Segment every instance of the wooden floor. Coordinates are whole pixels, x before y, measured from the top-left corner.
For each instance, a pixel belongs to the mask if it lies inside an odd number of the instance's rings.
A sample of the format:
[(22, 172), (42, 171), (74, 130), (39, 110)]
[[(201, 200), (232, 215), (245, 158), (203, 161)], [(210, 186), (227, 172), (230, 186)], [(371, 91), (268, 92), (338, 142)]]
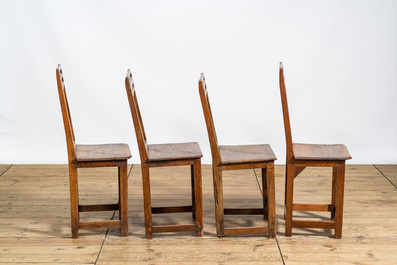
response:
[[(68, 173), (66, 165), (0, 165), (0, 263), (5, 264), (209, 264), (238, 263), (261, 264), (397, 264), (397, 165), (347, 165), (346, 176), (343, 239), (335, 240), (329, 231), (320, 229), (293, 229), (293, 236), (289, 238), (284, 237), (283, 205), (284, 185), (284, 166), (276, 166), (276, 192), (278, 233), (276, 240), (258, 236), (216, 238), (211, 166), (203, 164), (204, 237), (196, 238), (193, 232), (166, 234), (155, 234), (154, 239), (148, 241), (144, 236), (144, 227), (141, 174), (139, 165), (134, 165), (129, 172), (129, 217), (130, 233), (128, 238), (121, 238), (119, 229), (82, 230), (79, 239), (71, 240)], [(153, 206), (172, 204), (188, 204), (190, 197), (189, 168), (183, 167), (151, 170)], [(260, 171), (244, 170), (224, 173), (224, 189), (225, 205), (261, 206)], [(112, 203), (117, 201), (117, 172), (113, 169), (81, 169), (79, 173), (80, 199), (86, 203), (95, 202)], [(323, 168), (306, 169), (296, 181), (295, 202), (325, 203), (330, 199), (331, 171)], [(155, 215), (154, 224), (169, 223), (191, 223), (191, 214), (182, 213), (174, 215)], [(265, 222), (260, 216), (252, 217), (226, 217), (226, 226), (260, 224)], [(88, 220), (118, 218), (118, 213), (107, 212), (98, 214), (87, 213), (81, 217)], [(306, 211), (301, 217), (320, 218), (325, 216)]]

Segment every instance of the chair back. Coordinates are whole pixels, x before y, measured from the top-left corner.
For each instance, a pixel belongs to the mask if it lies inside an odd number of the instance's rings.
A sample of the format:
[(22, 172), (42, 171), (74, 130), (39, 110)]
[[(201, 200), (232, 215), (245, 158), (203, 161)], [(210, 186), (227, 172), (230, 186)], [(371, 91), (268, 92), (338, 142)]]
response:
[(70, 111), (66, 94), (63, 74), (62, 69), (60, 64), (59, 63), (56, 70), (56, 74), (58, 90), (63, 119), (67, 144), (68, 153), (68, 157), (69, 163), (73, 162), (76, 158), (75, 139), (73, 128)]
[(138, 103), (131, 71), (132, 70), (128, 69), (125, 81), (126, 90), (130, 107), (132, 117), (134, 125), (138, 146), (140, 153), (141, 164), (148, 160), (148, 154), (147, 141), (145, 132)]
[(291, 128), (290, 123), (288, 106), (286, 89), (284, 75), (283, 63), (281, 62), (280, 61), (279, 77), (279, 81), (281, 98), (283, 114), (285, 133), (286, 141), (287, 155), (287, 159), (291, 159), (293, 156), (293, 148), (292, 139)]
[(199, 92), (203, 110), (207, 129), (209, 138), (211, 151), (212, 155), (213, 164), (219, 164), (221, 160), (219, 148), (214, 124), (208, 94), (205, 78), (203, 73), (202, 72), (199, 81)]

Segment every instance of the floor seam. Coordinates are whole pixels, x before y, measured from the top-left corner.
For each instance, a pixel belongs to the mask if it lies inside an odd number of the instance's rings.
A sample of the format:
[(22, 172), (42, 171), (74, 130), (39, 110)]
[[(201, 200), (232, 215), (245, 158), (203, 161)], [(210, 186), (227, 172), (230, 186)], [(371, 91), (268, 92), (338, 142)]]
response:
[(383, 173), (379, 168), (378, 169), (374, 163), (373, 166), (377, 169), (379, 173), (383, 175), (397, 190), (397, 186)]
[(0, 173), (0, 177), (2, 177), (13, 165), (12, 163), (1, 175)]
[(253, 169), (256, 180), (260, 191), (263, 197), (263, 190), (260, 184), (258, 176), (256, 173), (255, 169)]
[(131, 166), (127, 175), (127, 179), (129, 179), (131, 173), (134, 166), (132, 163)]
[(278, 241), (278, 238), (276, 238), (276, 240), (277, 246), (280, 254), (281, 260), (282, 258), (283, 265), (285, 265), (285, 263), (283, 255)]
[[(107, 238), (109, 232), (109, 228), (107, 228), (104, 239), (103, 240), (100, 248), (96, 259), (94, 265), (96, 265), (99, 259), (104, 245)], [(116, 211), (114, 211), (111, 220), (113, 220), (115, 215)]]

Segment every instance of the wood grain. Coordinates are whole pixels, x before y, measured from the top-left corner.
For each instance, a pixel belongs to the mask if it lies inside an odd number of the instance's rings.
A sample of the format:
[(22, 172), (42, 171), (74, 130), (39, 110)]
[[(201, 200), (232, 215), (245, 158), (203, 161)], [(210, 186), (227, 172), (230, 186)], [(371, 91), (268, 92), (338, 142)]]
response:
[[(341, 144), (332, 145), (316, 144), (303, 144), (293, 143), (289, 114), (287, 95), (284, 74), (284, 70), (283, 63), (280, 63), (279, 72), (279, 82), (285, 132), (286, 146), (285, 194), (284, 198), (285, 212), (285, 235), (291, 237), (293, 227), (309, 227), (311, 224), (313, 228), (326, 228), (335, 230), (334, 237), (338, 239), (342, 237), (344, 197), (345, 173), (345, 160), (352, 159), (346, 147)], [(313, 203), (294, 205), (294, 189), (295, 179), (308, 167), (332, 167), (332, 180), (331, 197), (329, 202), (321, 205), (314, 206)], [(322, 211), (326, 210), (330, 212), (330, 216), (329, 220), (308, 220), (304, 221), (293, 219), (294, 211), (314, 211), (317, 210)], [(316, 189), (316, 186), (311, 189)]]
[[(125, 80), (125, 86), (126, 90), (140, 155), (141, 163), (142, 186), (144, 202), (145, 229), (146, 237), (150, 239), (153, 238), (153, 233), (192, 231), (192, 224), (182, 224), (163, 225), (157, 226), (153, 225), (153, 214), (178, 213), (183, 209), (187, 209), (191, 212), (196, 234), (200, 238), (203, 234), (203, 218), (202, 195), (202, 185), (201, 162), (202, 153), (199, 144), (195, 142), (183, 143), (155, 144), (148, 144), (135, 89), (131, 70), (128, 70)], [(157, 206), (153, 212), (152, 201), (151, 182), (156, 183), (151, 180), (150, 169), (173, 167), (175, 166), (190, 166), (190, 174), (191, 202), (188, 206), (184, 205), (161, 207), (161, 212)], [(171, 194), (176, 194), (177, 190), (170, 188)]]
[(99, 161), (120, 160), (125, 160), (130, 158), (131, 154), (129, 148), (127, 144), (103, 144), (99, 145), (76, 145), (76, 161)]
[[(249, 145), (219, 146), (217, 138), (210, 105), (206, 82), (203, 72), (199, 80), (199, 93), (206, 125), (212, 154), (213, 176), (213, 181), (217, 235), (221, 237), (229, 235), (238, 235), (267, 234), (272, 238), (276, 237), (275, 191), (274, 170), (274, 161), (276, 158), (269, 144), (253, 145)], [(224, 177), (224, 171), (254, 169), (260, 167), (262, 176), (262, 212), (264, 219), (268, 220), (267, 226), (258, 227), (251, 225), (244, 227), (235, 226), (232, 228), (225, 228), (225, 215), (231, 214), (234, 215), (238, 214), (242, 215), (253, 214), (257, 214), (257, 207), (253, 208), (251, 205), (248, 209), (241, 209), (238, 205), (234, 205), (234, 209), (229, 209), (225, 210), (224, 201), (224, 185), (223, 181)]]
[[(76, 144), (75, 136), (72, 123), (71, 114), (66, 93), (65, 84), (62, 68), (59, 63), (56, 70), (56, 76), (58, 91), (64, 126), (68, 153), (70, 200), (71, 226), (72, 238), (79, 238), (79, 229), (95, 229), (100, 227), (104, 228), (117, 226), (121, 228), (121, 232), (122, 236), (128, 236), (128, 195), (127, 172), (127, 161), (131, 156), (129, 148), (127, 144), (111, 144), (89, 145), (80, 145)], [(80, 220), (80, 211), (86, 207), (80, 204), (79, 191), (78, 168), (96, 168), (98, 167), (116, 167), (118, 178), (118, 203), (113, 205), (117, 207), (120, 212), (120, 221), (116, 222), (112, 220), (108, 221), (84, 222)], [(107, 211), (110, 209), (96, 204), (94, 208), (99, 211)]]
[[(13, 165), (0, 179), (0, 263), (15, 265), (26, 264), (94, 264), (97, 259), (97, 264), (212, 264), (216, 263), (239, 264), (243, 263), (256, 264), (292, 264), (395, 264), (397, 260), (397, 192), (394, 186), (373, 165), (346, 165), (344, 221), (344, 237), (339, 240), (332, 239), (329, 229), (294, 228), (294, 238), (284, 238), (283, 202), (285, 165), (275, 165), (278, 241), (269, 238), (246, 236), (217, 238), (214, 211), (212, 165), (202, 165), (204, 229), (204, 237), (192, 237), (190, 232), (160, 234), (152, 240), (146, 240), (144, 223), (141, 172), (140, 166), (129, 167), (129, 212), (130, 234), (128, 238), (120, 237), (120, 228), (82, 230), (80, 239), (70, 239), (68, 165)], [(261, 169), (224, 172), (224, 197), (226, 206), (261, 207), (262, 203), (259, 199), (262, 190)], [(153, 187), (152, 201), (161, 204), (183, 204), (191, 201), (190, 180), (186, 177), (190, 172), (190, 167), (152, 168), (151, 177), (155, 183), (163, 179), (171, 179)], [(117, 202), (117, 183), (108, 177), (115, 172), (114, 168), (81, 169), (80, 176), (80, 196), (84, 201)], [(312, 167), (302, 172), (302, 179), (297, 178), (294, 191), (296, 201), (304, 203), (314, 201), (321, 203), (330, 200), (332, 169)], [(262, 216), (233, 216), (225, 218), (225, 226), (259, 225), (264, 221)], [(191, 220), (191, 214), (179, 213), (175, 215), (162, 214), (155, 220), (157, 224), (183, 224)], [(84, 220), (109, 219), (114, 215), (115, 220), (119, 217), (117, 212), (100, 212), (101, 216), (84, 213)], [(302, 218), (321, 219), (324, 212), (300, 212)], [(96, 180), (98, 184), (93, 190), (91, 180)], [(390, 168), (389, 174), (397, 173)], [(173, 189), (177, 190), (177, 194), (173, 194)]]

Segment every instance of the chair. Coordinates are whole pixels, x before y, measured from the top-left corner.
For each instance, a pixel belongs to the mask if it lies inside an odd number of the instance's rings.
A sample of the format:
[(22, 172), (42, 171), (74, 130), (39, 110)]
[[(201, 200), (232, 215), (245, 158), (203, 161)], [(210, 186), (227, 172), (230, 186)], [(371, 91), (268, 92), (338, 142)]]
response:
[[(285, 83), (283, 64), (280, 62), (279, 80), (286, 140), (286, 173), (285, 196), (285, 218), (286, 222), (285, 235), (290, 237), (292, 233), (292, 227), (334, 229), (335, 231), (335, 238), (342, 238), (342, 233), (343, 209), (345, 170), (345, 160), (352, 159), (345, 145), (340, 144), (334, 145), (312, 144), (307, 144), (293, 143), (292, 138)], [(308, 166), (315, 167), (333, 167), (331, 204), (293, 204), (293, 197), (294, 179)], [(331, 221), (302, 221), (293, 219), (293, 211), (316, 211), (331, 212)]]
[[(125, 84), (130, 107), (138, 145), (140, 154), (142, 174), (144, 204), (145, 226), (146, 238), (153, 238), (153, 233), (175, 232), (182, 231), (196, 231), (197, 236), (203, 236), (203, 218), (202, 195), (201, 162), (202, 153), (199, 144), (195, 142), (187, 143), (153, 144), (147, 144), (147, 140), (137, 99), (131, 71), (128, 70), (125, 80)], [(152, 207), (151, 199), (150, 180), (150, 168), (159, 167), (168, 167), (170, 166), (190, 166), (191, 176), (192, 205), (186, 206), (158, 207)], [(193, 219), (196, 224), (182, 225), (172, 225), (154, 226), (152, 220), (152, 215), (166, 213), (179, 213), (182, 212), (192, 212)]]
[[(79, 229), (115, 228), (120, 227), (122, 236), (128, 236), (128, 190), (127, 161), (131, 156), (129, 148), (127, 144), (113, 144), (91, 145), (79, 145), (75, 143), (75, 137), (67, 98), (65, 88), (63, 73), (60, 64), (56, 70), (57, 83), (65, 131), (68, 155), (70, 189), (71, 217), (71, 222), (72, 238), (79, 238)], [(78, 182), (77, 168), (89, 168), (91, 167), (118, 167), (119, 196), (119, 200), (118, 204), (79, 205)], [(119, 210), (119, 220), (100, 221), (90, 222), (84, 222), (80, 221), (80, 212), (107, 211), (114, 211)]]
[[(276, 158), (269, 144), (251, 145), (219, 146), (218, 143), (211, 111), (204, 74), (202, 73), (199, 80), (199, 91), (208, 133), (212, 156), (215, 205), (216, 209), (216, 228), (218, 237), (237, 235), (269, 234), (269, 237), (274, 238), (276, 235), (275, 195), (275, 187), (274, 164)], [(227, 170), (254, 169), (259, 167), (262, 173), (263, 201), (263, 208), (244, 209), (232, 208), (228, 208), (224, 209), (223, 202), (223, 183), (222, 172)], [(268, 219), (268, 227), (245, 227), (225, 228), (224, 221), (224, 215), (263, 215), (264, 219)]]

